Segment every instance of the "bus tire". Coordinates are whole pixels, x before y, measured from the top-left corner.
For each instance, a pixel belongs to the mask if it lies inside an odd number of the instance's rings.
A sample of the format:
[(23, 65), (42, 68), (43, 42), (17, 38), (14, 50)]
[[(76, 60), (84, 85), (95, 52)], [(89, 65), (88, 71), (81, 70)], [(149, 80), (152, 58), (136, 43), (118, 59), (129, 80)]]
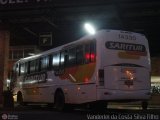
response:
[(23, 104), (23, 97), (21, 92), (18, 92), (17, 97), (17, 101), (18, 105), (22, 106)]
[(55, 109), (59, 111), (63, 111), (65, 106), (65, 97), (62, 91), (58, 90), (57, 92), (56, 90), (54, 101), (54, 105)]
[(148, 104), (148, 102), (146, 101), (142, 101), (142, 105), (141, 103), (142, 107), (142, 109), (145, 110), (147, 110)]

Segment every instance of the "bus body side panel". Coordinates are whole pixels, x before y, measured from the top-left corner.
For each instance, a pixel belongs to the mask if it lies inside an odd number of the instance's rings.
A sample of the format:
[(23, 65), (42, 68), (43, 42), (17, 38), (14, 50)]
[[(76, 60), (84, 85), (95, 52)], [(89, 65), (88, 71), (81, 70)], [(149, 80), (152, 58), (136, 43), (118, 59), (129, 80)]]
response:
[(64, 89), (63, 89), (65, 93), (66, 103), (75, 104), (88, 103), (86, 102), (96, 101), (96, 85), (94, 84), (85, 84), (81, 85), (73, 85), (69, 87), (64, 87)]
[[(75, 83), (70, 81), (72, 80), (65, 78), (65, 79), (59, 76), (55, 76), (54, 73), (54, 71), (48, 71), (47, 74), (46, 82), (42, 83), (36, 83), (28, 85), (27, 85), (22, 89), (24, 97), (24, 102), (30, 102), (49, 103), (53, 103), (54, 101), (54, 96), (57, 89), (61, 89), (63, 92), (65, 97), (65, 101), (66, 103), (75, 104), (79, 104), (94, 101), (96, 100), (96, 88), (95, 67), (91, 76), (92, 77), (88, 79), (87, 82), (81, 82)], [(85, 71), (81, 72), (78, 72), (78, 77), (74, 74), (70, 73), (69, 74), (76, 78), (84, 76), (85, 75), (89, 75), (85, 73), (87, 72)], [(88, 64), (88, 67), (92, 66), (91, 65)], [(70, 76), (67, 74), (65, 74), (65, 76)]]

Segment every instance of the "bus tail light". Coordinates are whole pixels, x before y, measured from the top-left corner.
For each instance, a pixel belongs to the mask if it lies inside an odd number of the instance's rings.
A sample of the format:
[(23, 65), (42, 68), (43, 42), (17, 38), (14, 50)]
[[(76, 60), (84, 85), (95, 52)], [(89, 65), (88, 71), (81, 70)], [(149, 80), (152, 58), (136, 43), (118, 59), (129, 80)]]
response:
[(88, 53), (85, 54), (85, 59), (88, 60), (90, 59), (90, 54)]
[(95, 61), (95, 57), (96, 57), (94, 53), (87, 53), (85, 54), (85, 58), (87, 61), (94, 62)]
[(98, 74), (99, 80), (99, 84), (100, 86), (104, 86), (104, 70), (103, 69), (99, 69)]
[(91, 61), (95, 61), (95, 54), (93, 53), (90, 54)]

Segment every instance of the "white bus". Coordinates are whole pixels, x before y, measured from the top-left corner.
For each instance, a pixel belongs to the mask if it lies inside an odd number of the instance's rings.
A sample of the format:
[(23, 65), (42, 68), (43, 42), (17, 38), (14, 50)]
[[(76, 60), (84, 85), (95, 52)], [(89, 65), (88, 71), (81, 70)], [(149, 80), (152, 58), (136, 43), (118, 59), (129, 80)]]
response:
[(13, 70), (14, 71), (13, 80), (13, 93), (18, 103), (54, 103), (54, 107), (59, 110), (63, 110), (66, 104), (80, 104), (87, 103), (91, 106), (106, 107), (108, 102), (113, 101), (141, 101), (142, 108), (145, 109), (147, 108), (147, 101), (150, 97), (150, 70), (151, 72), (150, 63), (150, 56), (148, 42), (145, 36), (141, 34), (131, 32), (116, 30), (100, 30), (94, 35), (89, 35), (82, 38), (78, 40), (47, 51), (41, 53), (33, 56), (21, 59), (15, 63)]

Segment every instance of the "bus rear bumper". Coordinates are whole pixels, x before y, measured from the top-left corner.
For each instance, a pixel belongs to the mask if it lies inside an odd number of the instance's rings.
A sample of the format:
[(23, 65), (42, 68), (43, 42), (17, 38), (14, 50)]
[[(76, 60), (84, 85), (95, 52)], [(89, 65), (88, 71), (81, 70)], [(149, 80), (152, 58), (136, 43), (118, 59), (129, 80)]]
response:
[(137, 90), (133, 91), (117, 90), (112, 90), (104, 89), (101, 89), (97, 90), (97, 100), (110, 100), (108, 101), (112, 100), (110, 101), (114, 100), (112, 101), (117, 100), (134, 100), (132, 101), (138, 100), (136, 101), (141, 100), (149, 100), (151, 96), (150, 91), (151, 90)]

